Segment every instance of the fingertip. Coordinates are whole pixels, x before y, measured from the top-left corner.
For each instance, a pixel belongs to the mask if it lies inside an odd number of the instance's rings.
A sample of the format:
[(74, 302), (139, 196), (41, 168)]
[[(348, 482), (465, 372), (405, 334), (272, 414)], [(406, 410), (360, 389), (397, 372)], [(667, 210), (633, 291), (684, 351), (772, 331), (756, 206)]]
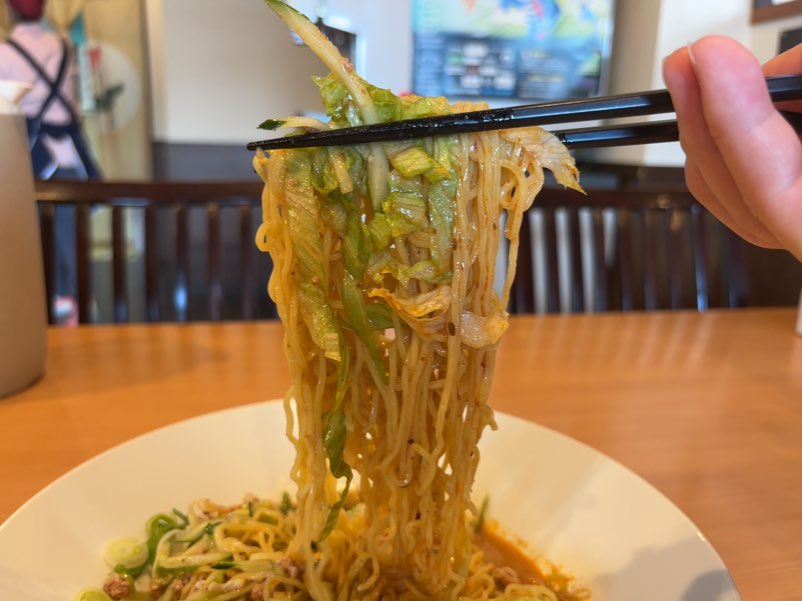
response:
[(688, 48), (679, 48), (664, 58), (662, 62), (662, 76), (666, 86), (670, 89), (678, 85), (684, 71), (686, 71), (689, 64)]
[(759, 69), (760, 65), (752, 53), (736, 40), (721, 35), (707, 35), (688, 45), (689, 61), (698, 74), (700, 70), (709, 73), (723, 69), (728, 70), (751, 67)]
[(691, 63), (690, 54), (687, 47), (683, 47), (664, 58), (662, 69), (662, 74), (665, 85), (675, 101), (680, 101), (688, 95), (689, 91), (697, 87), (698, 85), (695, 71)]

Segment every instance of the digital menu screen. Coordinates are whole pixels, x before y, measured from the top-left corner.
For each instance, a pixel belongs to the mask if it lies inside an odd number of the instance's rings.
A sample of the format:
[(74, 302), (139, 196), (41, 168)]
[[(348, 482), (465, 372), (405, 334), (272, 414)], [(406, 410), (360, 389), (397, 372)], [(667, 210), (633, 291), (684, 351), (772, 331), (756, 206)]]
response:
[(414, 65), (413, 92), (427, 96), (506, 98), (545, 101), (593, 96), (602, 92), (604, 70), (609, 56), (614, 16), (614, 0), (413, 0)]

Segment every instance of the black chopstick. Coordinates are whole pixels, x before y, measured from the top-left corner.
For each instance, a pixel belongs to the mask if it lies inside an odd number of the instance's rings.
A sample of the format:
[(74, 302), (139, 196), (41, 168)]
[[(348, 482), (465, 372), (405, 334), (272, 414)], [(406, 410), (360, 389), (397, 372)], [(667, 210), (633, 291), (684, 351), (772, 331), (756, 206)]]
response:
[[(576, 122), (660, 114), (673, 112), (673, 105), (667, 89), (635, 93), (581, 100), (575, 100), (528, 105), (393, 122), (276, 138), (249, 143), (248, 150), (344, 145), (399, 140), (415, 138), (521, 127), (549, 125)], [(570, 135), (566, 142), (569, 146), (579, 147), (650, 143), (671, 140), (655, 138), (657, 132), (664, 137), (668, 132), (665, 125), (657, 126), (647, 123), (641, 127), (593, 128), (600, 130), (599, 139), (593, 142), (589, 130), (572, 130), (561, 134)], [(766, 78), (768, 90), (774, 102), (802, 99), (802, 74)], [(570, 137), (581, 131), (582, 139)], [(649, 134), (641, 141), (635, 136)]]
[[(613, 125), (566, 130), (553, 132), (564, 145), (572, 149), (610, 147), (617, 146), (651, 144), (679, 141), (679, 130), (676, 120), (664, 120), (626, 125)], [(802, 133), (802, 113), (779, 111), (783, 116), (798, 133)]]
[(650, 144), (679, 141), (679, 130), (676, 120), (665, 120), (636, 124), (592, 127), (553, 132), (564, 145), (572, 149), (609, 147), (631, 145)]

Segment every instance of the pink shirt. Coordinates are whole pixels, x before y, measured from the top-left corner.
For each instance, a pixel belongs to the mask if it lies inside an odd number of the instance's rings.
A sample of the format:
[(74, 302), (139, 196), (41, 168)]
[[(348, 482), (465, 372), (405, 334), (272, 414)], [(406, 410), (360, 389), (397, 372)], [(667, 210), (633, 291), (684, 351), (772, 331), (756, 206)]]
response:
[[(27, 117), (35, 117), (50, 92), (49, 86), (41, 80), (36, 72), (30, 65), (16, 50), (7, 44), (0, 43), (0, 79), (11, 80), (31, 84), (34, 88), (20, 101), (20, 107)], [(51, 79), (55, 80), (62, 58), (62, 43), (59, 35), (46, 29), (39, 23), (20, 23), (14, 27), (10, 37), (30, 54), (44, 69)], [(67, 141), (57, 143), (49, 138), (46, 142), (61, 166), (70, 166), (75, 163), (73, 144)], [(70, 60), (60, 90), (61, 95), (76, 109), (75, 74), (74, 61)], [(60, 100), (54, 100), (44, 114), (44, 122), (63, 126), (69, 119), (69, 114)]]

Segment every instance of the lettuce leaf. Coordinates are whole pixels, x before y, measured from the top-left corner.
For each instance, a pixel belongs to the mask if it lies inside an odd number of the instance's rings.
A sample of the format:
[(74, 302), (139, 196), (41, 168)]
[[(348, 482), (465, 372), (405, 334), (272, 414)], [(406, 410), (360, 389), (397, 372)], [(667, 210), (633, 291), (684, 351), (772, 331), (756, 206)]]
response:
[[(312, 79), (319, 88), (325, 111), (337, 127), (342, 127), (359, 125), (364, 123), (357, 107), (343, 82), (332, 73), (324, 77), (319, 77)], [(403, 111), (401, 100), (390, 90), (377, 87), (365, 81), (357, 75), (352, 75), (363, 86), (373, 104), (377, 117), (377, 122), (387, 122), (401, 120)]]
[(374, 328), (369, 320), (366, 309), (366, 299), (362, 291), (358, 286), (356, 281), (350, 274), (346, 273), (343, 278), (342, 295), (342, 300), (346, 316), (350, 325), (354, 332), (367, 349), (372, 363), (371, 374), (378, 384), (387, 384), (387, 377), (383, 357)]
[(344, 477), (346, 481), (339, 499), (330, 507), (326, 522), (317, 542), (324, 540), (333, 530), (336, 525), (340, 512), (347, 498), (353, 477), (352, 468), (344, 461), (344, 453), (347, 431), (345, 420), (345, 412), (340, 404), (323, 416), (323, 442), (329, 462), (329, 468), (335, 479)]
[(342, 248), (344, 264), (347, 271), (354, 279), (361, 282), (364, 276), (370, 255), (368, 244), (368, 235), (367, 228), (360, 219), (358, 214), (354, 211), (349, 211), (347, 217), (347, 230), (343, 242)]
[(391, 192), (382, 203), (382, 207), (390, 228), (391, 235), (396, 237), (420, 230), (427, 226), (427, 203), (421, 194)]
[(448, 176), (432, 184), (429, 189), (428, 218), (434, 232), (433, 243), (430, 252), (432, 261), (439, 273), (444, 274), (452, 269), (451, 262), (453, 247), (453, 230), (456, 212), (457, 175), (451, 153), (456, 144), (456, 138), (436, 138), (434, 142), (434, 153), (438, 164), (443, 166), (448, 172)]
[(289, 230), (294, 242), (294, 248), (298, 261), (300, 298), (303, 318), (314, 342), (324, 353), (326, 357), (336, 361), (341, 361), (341, 336), (336, 318), (327, 298), (324, 288), (326, 281), (323, 266), (323, 254), (321, 238), (322, 225), (320, 221), (319, 209), (312, 181), (312, 162), (309, 151), (296, 150), (288, 153), (286, 163), (286, 185), (287, 221)]

